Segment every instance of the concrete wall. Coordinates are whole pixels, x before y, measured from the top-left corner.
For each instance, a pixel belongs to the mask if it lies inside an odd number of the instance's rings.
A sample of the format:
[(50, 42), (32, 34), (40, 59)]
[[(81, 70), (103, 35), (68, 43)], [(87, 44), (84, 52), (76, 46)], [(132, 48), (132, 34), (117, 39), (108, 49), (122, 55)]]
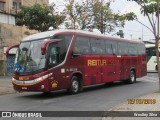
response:
[(5, 76), (6, 74), (6, 61), (2, 60), (0, 60), (0, 76)]
[[(4, 10), (5, 13), (11, 14), (12, 11), (17, 10), (21, 7), (20, 6), (19, 4), (26, 6), (31, 6), (35, 4), (35, 3), (44, 4), (48, 5), (49, 1), (50, 0), (0, 0), (0, 1), (5, 3)], [(16, 8), (14, 8), (13, 3), (14, 2), (18, 3), (17, 4)]]

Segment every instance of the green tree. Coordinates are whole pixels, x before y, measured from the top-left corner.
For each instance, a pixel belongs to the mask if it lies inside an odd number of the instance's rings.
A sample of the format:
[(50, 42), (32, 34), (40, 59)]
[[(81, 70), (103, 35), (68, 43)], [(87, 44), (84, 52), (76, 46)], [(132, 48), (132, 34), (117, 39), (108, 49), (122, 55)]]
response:
[(120, 15), (120, 13), (114, 13), (110, 8), (110, 2), (106, 2), (103, 0), (85, 0), (81, 1), (71, 0), (67, 0), (65, 5), (65, 9), (66, 13), (69, 17), (67, 18), (71, 21), (70, 23), (66, 25), (66, 27), (76, 29), (80, 29), (82, 30), (87, 29), (91, 29), (95, 28), (97, 29), (103, 34), (109, 33), (116, 30), (114, 29), (117, 27), (124, 27), (125, 21), (126, 20), (132, 20), (130, 19), (125, 19), (127, 18), (126, 15), (128, 14)]
[(151, 28), (150, 28), (137, 19), (135, 19), (135, 20), (143, 25), (149, 29), (153, 34), (155, 38), (156, 54), (157, 58), (156, 56), (158, 69), (159, 83), (159, 92), (160, 90), (160, 63), (158, 62), (159, 60), (159, 52), (158, 48), (159, 40), (159, 35), (160, 31), (159, 29), (160, 27), (159, 22), (160, 8), (159, 10), (160, 0), (127, 0), (130, 1), (134, 1), (139, 5), (141, 6), (141, 10), (140, 8), (141, 14), (142, 14), (147, 17), (151, 26)]
[(19, 11), (16, 17), (16, 24), (20, 26), (24, 25), (28, 27), (30, 29), (32, 29), (40, 31), (44, 31), (48, 30), (51, 25), (54, 29), (58, 28), (58, 24), (59, 25), (64, 21), (65, 17), (66, 16), (52, 15), (51, 15), (50, 11), (48, 7), (49, 6), (44, 5), (36, 4), (30, 7), (24, 6), (22, 6), (20, 13)]
[[(110, 8), (110, 2), (104, 2), (104, 0), (96, 0), (96, 1), (93, 5), (94, 21), (94, 27), (98, 29), (103, 34), (107, 33), (105, 32), (109, 33), (115, 30), (115, 27), (120, 27), (118, 26), (124, 25), (120, 23), (119, 25), (119, 21), (120, 22), (118, 19), (120, 15), (117, 14), (113, 12)], [(122, 23), (124, 23), (123, 21)]]
[(71, 21), (67, 23), (66, 26), (67, 28), (74, 29), (79, 29), (78, 26), (77, 24), (76, 26), (76, 24), (78, 20), (79, 16), (81, 16), (81, 14), (83, 11), (83, 7), (80, 3), (79, 5), (79, 2), (75, 2), (75, 0), (64, 0), (66, 1), (65, 6), (65, 11), (64, 9), (66, 15), (67, 13), (68, 16), (68, 20), (69, 20)]

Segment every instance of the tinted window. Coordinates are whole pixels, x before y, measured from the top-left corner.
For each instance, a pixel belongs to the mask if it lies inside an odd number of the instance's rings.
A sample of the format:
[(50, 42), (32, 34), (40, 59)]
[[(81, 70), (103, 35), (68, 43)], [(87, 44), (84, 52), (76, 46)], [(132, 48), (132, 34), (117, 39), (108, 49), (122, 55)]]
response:
[(78, 36), (77, 38), (76, 36), (75, 45), (74, 43), (73, 53), (76, 54), (90, 54), (90, 45), (89, 38), (87, 37), (82, 37)]
[(104, 40), (99, 40), (95, 38), (91, 38), (91, 46), (92, 54), (105, 54), (105, 45)]
[(64, 40), (64, 45), (65, 43), (66, 48), (68, 48), (70, 43), (73, 36), (71, 35), (56, 35), (58, 36), (54, 36), (53, 39), (59, 39)]
[(138, 51), (139, 56), (140, 55), (145, 54), (146, 50), (145, 52), (145, 45), (143, 44), (139, 44), (137, 45)]
[(128, 44), (127, 43), (119, 42), (118, 45), (118, 55), (128, 55)]
[(154, 47), (150, 48), (146, 48), (146, 54), (149, 56), (156, 56), (156, 52)]
[(59, 56), (58, 58), (59, 54), (59, 48), (57, 47), (53, 47), (55, 46), (51, 47), (50, 51), (49, 60), (49, 65), (51, 65), (54, 64), (52, 65), (59, 63)]
[(112, 46), (112, 50), (114, 55), (117, 55), (117, 42), (111, 42)]
[(137, 55), (137, 45), (135, 44), (129, 43), (129, 54), (134, 56)]
[(57, 47), (61, 48), (60, 49), (59, 53), (60, 51), (60, 62), (64, 61), (68, 48), (72, 38), (72, 35), (56, 35), (58, 36), (54, 36), (53, 39), (61, 39), (61, 41), (55, 44), (57, 44)]
[(105, 41), (106, 49), (106, 54), (109, 55), (113, 55), (112, 42), (108, 41)]

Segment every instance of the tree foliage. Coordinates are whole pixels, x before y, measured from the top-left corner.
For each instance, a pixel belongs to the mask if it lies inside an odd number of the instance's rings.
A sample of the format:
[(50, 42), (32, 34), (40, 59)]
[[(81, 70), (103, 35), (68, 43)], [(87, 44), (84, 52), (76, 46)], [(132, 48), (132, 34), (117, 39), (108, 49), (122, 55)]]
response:
[[(134, 1), (139, 5), (141, 6), (141, 10), (140, 8), (141, 14), (142, 14), (147, 17), (150, 23), (151, 27), (150, 29), (149, 27), (145, 25), (141, 22), (137, 20), (136, 21), (140, 23), (149, 29), (153, 34), (155, 38), (156, 54), (157, 58), (156, 56), (156, 60), (159, 61), (159, 48), (158, 50), (159, 46), (158, 48), (159, 42), (159, 37), (160, 29), (159, 31), (160, 25), (159, 21), (160, 9), (160, 0), (132, 0), (133, 1)], [(159, 84), (159, 92), (160, 90), (160, 63), (158, 61), (157, 63), (158, 68)], [(131, 0), (127, 0), (130, 1), (132, 1)]]
[(106, 2), (101, 0), (85, 0), (81, 1), (71, 0), (66, 0), (65, 9), (66, 14), (69, 16), (68, 19), (72, 21), (65, 26), (68, 28), (79, 29), (83, 30), (86, 29), (90, 29), (96, 28), (103, 34), (108, 33), (114, 31), (116, 27), (123, 27), (125, 22), (125, 20), (132, 20), (127, 18), (126, 14), (120, 15), (120, 13), (114, 13), (110, 8), (110, 2)]
[(61, 24), (64, 21), (65, 17), (63, 16), (55, 15), (57, 16), (52, 15), (48, 15), (50, 14), (50, 12), (49, 8), (45, 5), (36, 4), (30, 7), (24, 6), (23, 5), (20, 12), (18, 12), (16, 19), (16, 24), (20, 26), (24, 25), (28, 27), (30, 29), (34, 29), (40, 31), (44, 31), (48, 30), (51, 26), (56, 29), (60, 23)]

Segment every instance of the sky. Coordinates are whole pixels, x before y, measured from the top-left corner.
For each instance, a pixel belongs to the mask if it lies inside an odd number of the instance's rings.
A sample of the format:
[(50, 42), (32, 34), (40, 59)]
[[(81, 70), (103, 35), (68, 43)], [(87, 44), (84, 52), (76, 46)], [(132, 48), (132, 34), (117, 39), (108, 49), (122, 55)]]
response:
[[(139, 23), (135, 21), (127, 21), (126, 23), (125, 21), (125, 26), (122, 28), (116, 28), (116, 31), (110, 34), (106, 34), (109, 36), (118, 37), (120, 36), (116, 36), (115, 33), (116, 33), (120, 30), (123, 30), (124, 32), (124, 37), (125, 39), (136, 40), (140, 40), (138, 39), (145, 40), (150, 40), (154, 39), (154, 37), (152, 33), (145, 27)], [(118, 11), (123, 14), (124, 13), (130, 12), (134, 12), (137, 16), (139, 21), (141, 21), (141, 22), (149, 27), (150, 27), (150, 25), (148, 19), (142, 15), (141, 16), (140, 10), (140, 6), (133, 1), (121, 0), (112, 0), (113, 2), (112, 1), (110, 8), (111, 6), (111, 8), (114, 12), (118, 12)], [(64, 0), (49, 0), (49, 4), (50, 3), (54, 2), (58, 7), (56, 8), (61, 11), (63, 8)]]

